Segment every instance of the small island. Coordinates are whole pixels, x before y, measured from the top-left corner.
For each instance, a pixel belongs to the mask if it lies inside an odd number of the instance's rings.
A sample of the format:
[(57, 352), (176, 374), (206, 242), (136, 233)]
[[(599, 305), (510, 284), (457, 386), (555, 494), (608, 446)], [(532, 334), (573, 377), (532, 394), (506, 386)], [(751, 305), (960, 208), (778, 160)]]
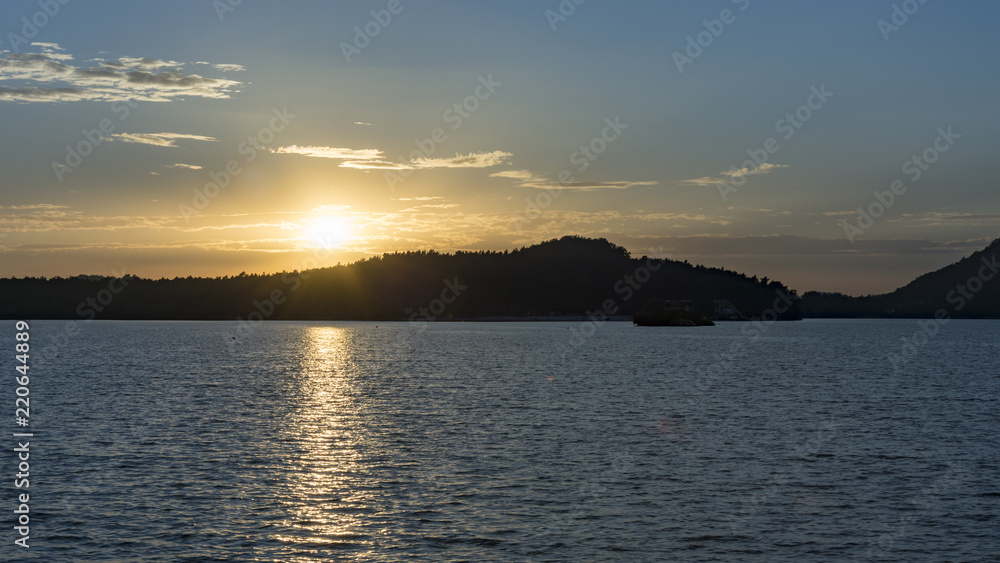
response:
[(677, 301), (669, 300), (665, 301), (655, 300), (649, 302), (644, 308), (633, 315), (633, 324), (640, 326), (714, 326), (714, 322), (703, 315), (696, 309), (693, 302), (688, 300)]

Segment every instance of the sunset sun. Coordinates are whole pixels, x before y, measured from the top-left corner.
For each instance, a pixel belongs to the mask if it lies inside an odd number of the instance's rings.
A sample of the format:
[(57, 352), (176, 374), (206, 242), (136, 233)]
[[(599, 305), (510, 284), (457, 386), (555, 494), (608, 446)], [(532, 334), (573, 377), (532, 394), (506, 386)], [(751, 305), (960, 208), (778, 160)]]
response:
[(324, 248), (333, 248), (338, 246), (345, 242), (350, 236), (351, 228), (350, 224), (342, 218), (329, 216), (323, 216), (315, 219), (305, 225), (304, 230), (305, 237), (314, 245)]

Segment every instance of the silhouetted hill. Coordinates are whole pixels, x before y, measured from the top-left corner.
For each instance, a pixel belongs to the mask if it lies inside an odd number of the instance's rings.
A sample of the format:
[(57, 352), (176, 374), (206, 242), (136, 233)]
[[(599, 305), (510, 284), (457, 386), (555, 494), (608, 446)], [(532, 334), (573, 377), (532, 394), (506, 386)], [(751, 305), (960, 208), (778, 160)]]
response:
[(805, 294), (802, 301), (803, 315), (807, 317), (875, 317), (930, 318), (942, 309), (954, 318), (1000, 318), (1000, 264), (1000, 238), (984, 249), (942, 269), (920, 276), (910, 283), (888, 294), (862, 297), (852, 297), (840, 294), (811, 292)]
[[(130, 277), (21, 278), (0, 280), (0, 318), (133, 319), (237, 319), (420, 320), (514, 316), (584, 315), (605, 309), (618, 315), (630, 315), (651, 300), (692, 300), (697, 308), (711, 314), (716, 299), (727, 299), (746, 316), (770, 316), (774, 310), (785, 311), (790, 292), (783, 284), (717, 268), (708, 268), (675, 261), (631, 257), (627, 250), (604, 240), (569, 236), (512, 251), (458, 252), (450, 255), (427, 251), (388, 254), (337, 267), (266, 275), (247, 274), (217, 278), (180, 278), (153, 280)], [(798, 318), (797, 303), (780, 318)]]

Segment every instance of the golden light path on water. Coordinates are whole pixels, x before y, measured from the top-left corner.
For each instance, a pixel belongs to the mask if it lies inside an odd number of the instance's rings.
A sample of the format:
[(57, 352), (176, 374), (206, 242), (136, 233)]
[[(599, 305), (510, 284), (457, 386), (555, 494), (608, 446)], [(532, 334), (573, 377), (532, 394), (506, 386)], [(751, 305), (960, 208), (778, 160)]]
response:
[[(278, 488), (287, 492), (282, 502), (291, 516), (283, 524), (298, 533), (291, 535), (277, 535), (276, 539), (287, 545), (295, 547), (297, 552), (323, 557), (339, 551), (338, 547), (352, 547), (351, 553), (358, 555), (358, 541), (372, 536), (363, 532), (365, 519), (370, 517), (372, 502), (365, 496), (363, 484), (366, 478), (359, 462), (361, 455), (361, 415), (352, 388), (357, 371), (354, 361), (350, 332), (342, 327), (304, 326), (303, 354), (298, 375), (297, 405), (286, 426), (284, 442), (289, 456), (283, 460), (284, 472), (280, 477), (287, 482)], [(302, 556), (288, 561), (316, 561), (315, 557)]]

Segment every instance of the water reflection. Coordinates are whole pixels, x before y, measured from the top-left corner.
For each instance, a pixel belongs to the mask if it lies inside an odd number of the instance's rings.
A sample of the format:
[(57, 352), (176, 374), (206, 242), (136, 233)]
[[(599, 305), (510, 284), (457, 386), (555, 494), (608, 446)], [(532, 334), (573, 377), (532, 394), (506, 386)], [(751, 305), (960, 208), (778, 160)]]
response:
[(347, 329), (325, 326), (307, 326), (303, 328), (300, 365), (295, 376), (299, 386), (290, 386), (292, 408), (283, 432), (284, 439), (277, 446), (283, 450), (282, 471), (276, 478), (286, 480), (285, 498), (280, 500), (289, 516), (283, 524), (285, 532), (275, 537), (281, 542), (294, 547), (297, 555), (314, 554), (348, 548), (357, 554), (360, 543), (370, 543), (371, 538), (362, 532), (370, 504), (361, 486), (363, 475), (359, 461), (362, 454), (361, 419), (353, 386), (357, 371), (354, 365), (353, 337)]

